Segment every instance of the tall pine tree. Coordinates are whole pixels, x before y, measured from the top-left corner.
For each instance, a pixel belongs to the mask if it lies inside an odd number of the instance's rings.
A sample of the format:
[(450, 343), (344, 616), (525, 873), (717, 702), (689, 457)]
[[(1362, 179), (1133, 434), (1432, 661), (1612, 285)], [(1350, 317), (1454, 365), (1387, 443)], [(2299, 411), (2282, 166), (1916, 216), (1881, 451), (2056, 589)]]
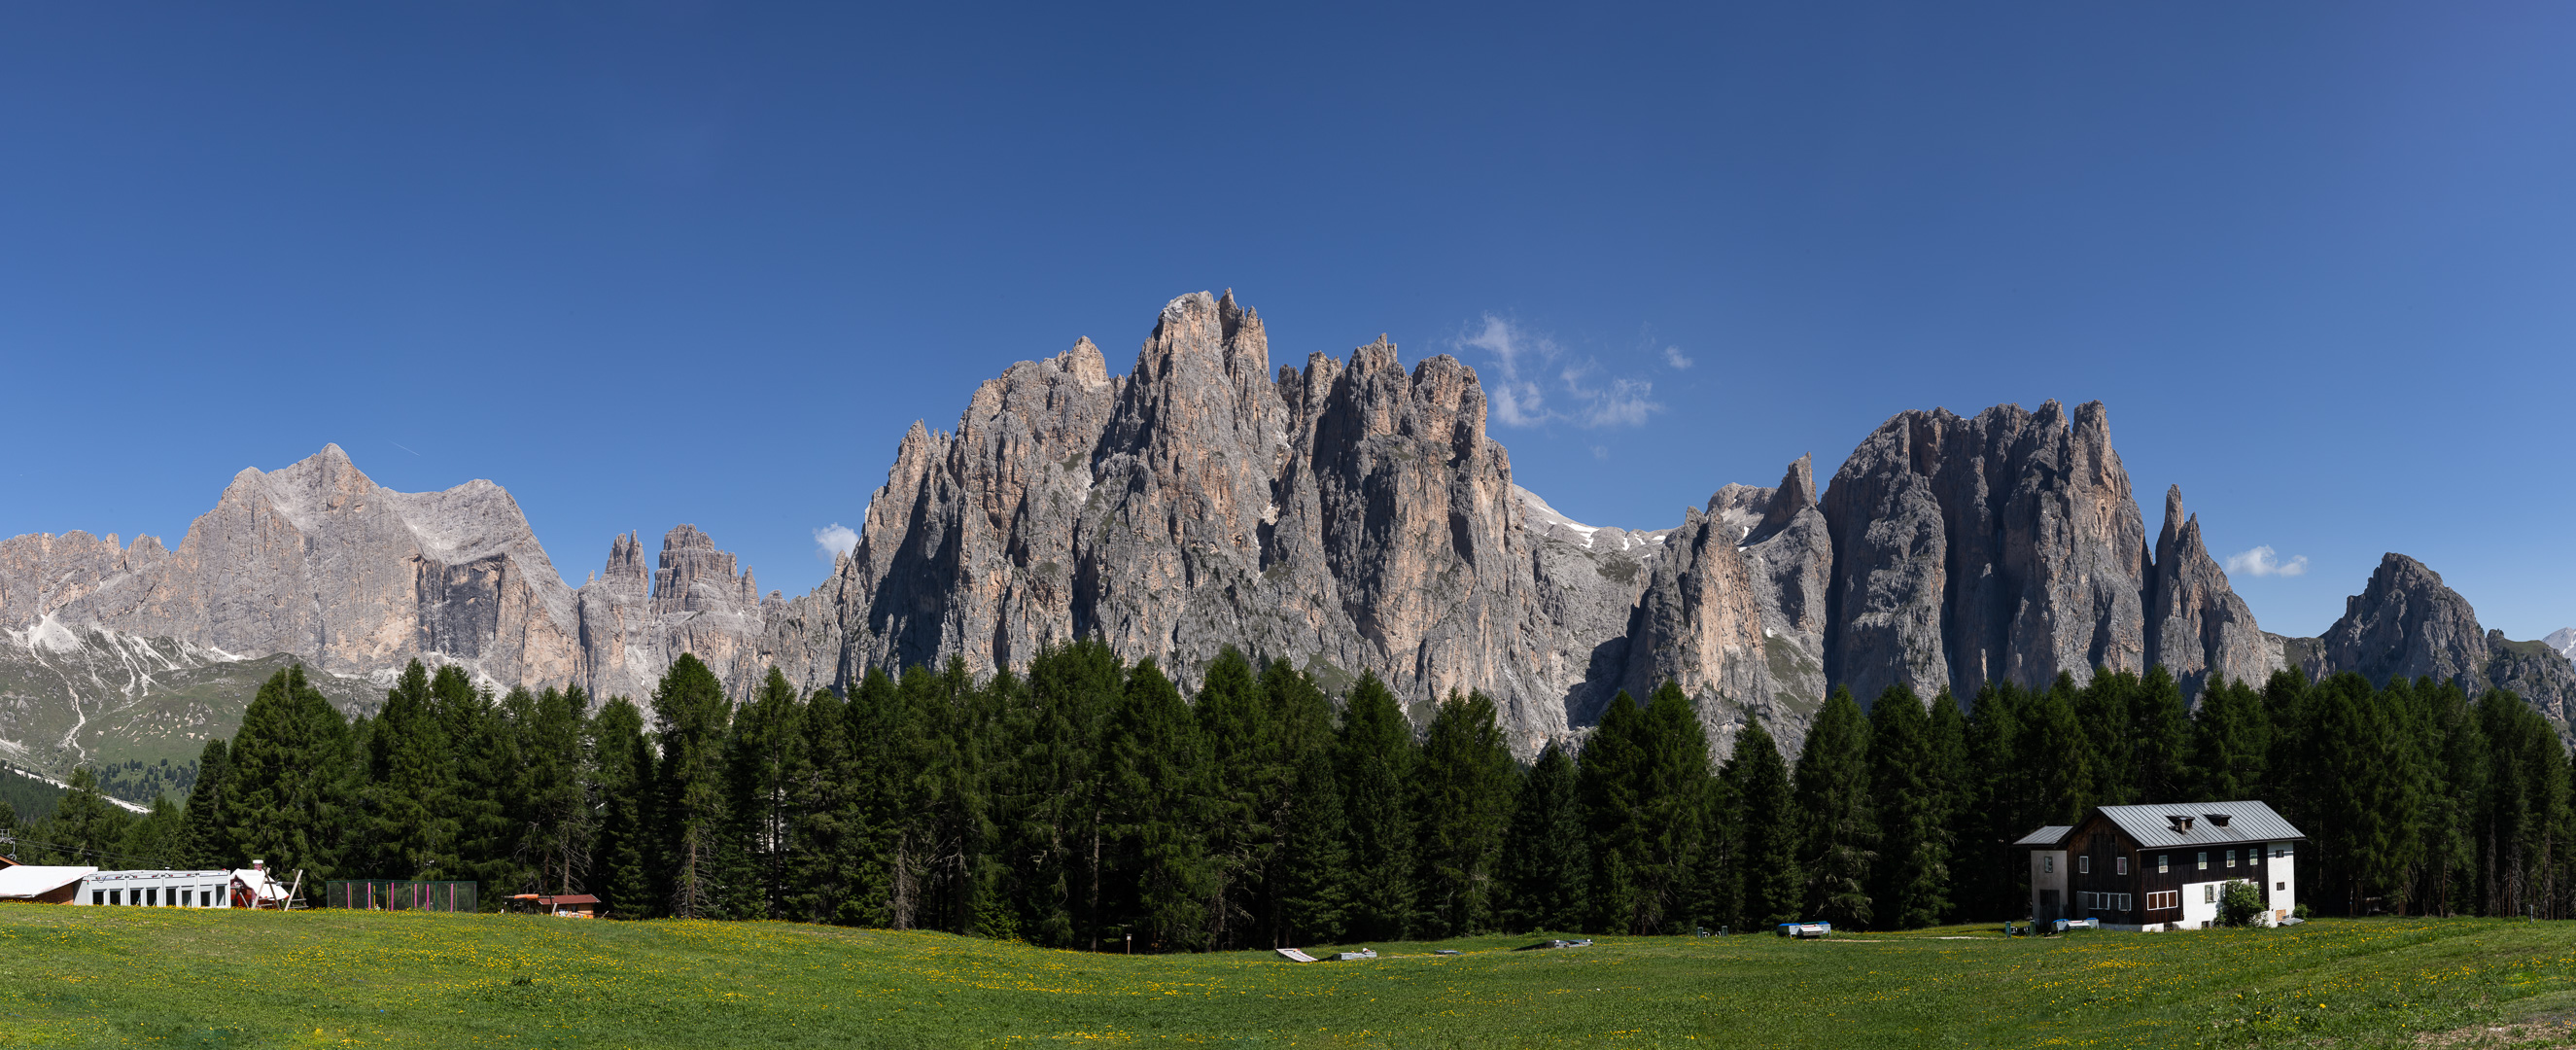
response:
[(1848, 928), (1866, 927), (1874, 918), (1867, 888), (1879, 838), (1869, 793), (1869, 723), (1846, 689), (1837, 688), (1829, 697), (1809, 730), (1794, 776), (1798, 808), (1807, 821), (1805, 846), (1800, 855), (1808, 881), (1805, 901), (1810, 914)]

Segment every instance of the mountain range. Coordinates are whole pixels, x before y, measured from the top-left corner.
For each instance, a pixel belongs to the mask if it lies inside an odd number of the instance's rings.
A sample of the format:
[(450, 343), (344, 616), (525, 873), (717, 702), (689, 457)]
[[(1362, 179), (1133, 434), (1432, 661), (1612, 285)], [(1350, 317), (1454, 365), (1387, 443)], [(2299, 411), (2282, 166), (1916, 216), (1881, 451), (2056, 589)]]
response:
[(740, 696), (775, 666), (801, 687), (846, 687), (870, 669), (961, 661), (977, 675), (1023, 665), (1042, 647), (1096, 634), (1128, 658), (1155, 657), (1186, 687), (1225, 646), (1303, 667), (1333, 692), (1373, 671), (1422, 719), (1452, 691), (1492, 695), (1517, 754), (1581, 734), (1613, 695), (1674, 679), (1690, 694), (1720, 754), (1756, 718), (1793, 750), (1829, 688), (1846, 685), (1866, 703), (1894, 684), (1923, 696), (2165, 665), (2192, 696), (2213, 675), (2259, 682), (2277, 669), (2416, 676), (2516, 689), (2564, 728), (2576, 694), (2576, 630), (2525, 643), (2480, 628), (2468, 603), (2419, 562), (2392, 552), (2332, 628), (2315, 639), (2263, 633), (2172, 488), (2151, 536), (2099, 404), (1901, 412), (1867, 436), (1821, 488), (1802, 455), (1769, 487), (1726, 485), (1669, 528), (1629, 530), (1580, 524), (1516, 484), (1475, 370), (1444, 354), (1403, 367), (1387, 340), (1273, 369), (1262, 319), (1227, 295), (1188, 294), (1166, 304), (1125, 376), (1086, 338), (1051, 358), (1018, 363), (974, 390), (953, 431), (913, 424), (870, 502), (857, 544), (809, 594), (761, 593), (751, 572), (692, 525), (670, 529), (649, 566), (640, 534), (613, 537), (602, 568), (569, 585), (505, 490), (479, 479), (439, 493), (398, 493), (373, 483), (336, 445), (278, 471), (242, 470), (174, 549), (151, 537), (32, 534), (0, 541), (0, 752), (39, 769), (110, 758), (192, 755), (202, 737), (229, 733), (252, 680), (299, 660), (345, 705), (369, 705), (407, 660), (460, 664), (494, 687), (579, 685), (595, 696), (642, 695), (681, 652), (697, 654)]

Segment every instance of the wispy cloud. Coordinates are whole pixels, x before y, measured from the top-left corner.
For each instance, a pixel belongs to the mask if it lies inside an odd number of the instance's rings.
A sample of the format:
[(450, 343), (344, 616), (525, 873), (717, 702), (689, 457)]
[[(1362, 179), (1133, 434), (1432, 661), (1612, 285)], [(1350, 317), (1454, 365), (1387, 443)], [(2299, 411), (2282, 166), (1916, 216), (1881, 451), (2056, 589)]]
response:
[(2287, 562), (2280, 561), (2274, 547), (2264, 545), (2230, 556), (2224, 564), (2230, 574), (2244, 574), (2258, 577), (2275, 576), (2292, 577), (2304, 575), (2308, 568), (2308, 558), (2303, 555), (2291, 557)]
[(852, 552), (859, 538), (854, 530), (836, 522), (813, 530), (817, 559), (829, 563)]
[(1588, 428), (1643, 424), (1649, 415), (1665, 407), (1652, 400), (1651, 381), (1613, 376), (1599, 379), (1600, 365), (1588, 356), (1577, 358), (1548, 336), (1526, 330), (1508, 320), (1487, 313), (1479, 324), (1458, 336), (1457, 346), (1484, 351), (1491, 368), (1481, 375), (1494, 418), (1508, 426), (1523, 427), (1562, 421)]
[(1686, 370), (1692, 367), (1695, 362), (1692, 358), (1682, 353), (1677, 346), (1665, 346), (1662, 351), (1664, 359), (1671, 368), (1678, 370)]

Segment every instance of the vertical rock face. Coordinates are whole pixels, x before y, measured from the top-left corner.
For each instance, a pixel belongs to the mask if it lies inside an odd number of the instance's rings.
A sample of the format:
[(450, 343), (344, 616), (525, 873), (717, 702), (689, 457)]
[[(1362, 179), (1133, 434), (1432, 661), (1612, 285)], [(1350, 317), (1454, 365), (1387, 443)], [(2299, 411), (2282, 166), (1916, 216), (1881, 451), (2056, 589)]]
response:
[[(24, 536), (2, 545), (9, 617), (20, 622), (42, 615), (149, 637), (165, 637), (236, 654), (294, 653), (333, 675), (368, 674), (423, 653), (443, 654), (499, 681), (570, 679), (580, 663), (569, 593), (506, 491), (479, 479), (440, 493), (400, 494), (374, 484), (334, 445), (273, 474), (247, 469), (236, 476), (214, 509), (196, 520), (175, 552), (146, 537), (111, 563), (102, 544)], [(36, 565), (35, 583), (19, 583), (21, 561)]]
[(2154, 571), (2147, 599), (2148, 638), (2153, 659), (2172, 672), (2186, 697), (2196, 697), (2211, 677), (2257, 684), (2282, 666), (2280, 653), (2267, 641), (2243, 600), (2232, 592), (2224, 573), (2204, 545), (2196, 515), (2185, 518), (2179, 485), (2167, 492), (2164, 523), (2155, 548)]
[(1823, 662), (1832, 549), (1825, 519), (1816, 505), (1810, 457), (1800, 457), (1775, 490), (1731, 485), (1711, 497), (1705, 513), (1688, 511), (1632, 611), (1620, 687), (1639, 697), (1671, 679), (1693, 697), (1716, 748), (1726, 754), (1749, 718), (1760, 718), (1794, 752), (1827, 690)]
[[(617, 536), (586, 585), (565, 587), (506, 492), (479, 480), (441, 493), (397, 494), (366, 479), (336, 447), (274, 474), (245, 470), (175, 550), (78, 534), (0, 540), (0, 626), (32, 639), (39, 623), (179, 640), (210, 659), (287, 653), (339, 675), (387, 677), (414, 656), (466, 663), (495, 686), (579, 684), (598, 696), (645, 696), (680, 653), (694, 653), (743, 697), (775, 666), (800, 688), (849, 685), (869, 669), (962, 662), (977, 675), (1023, 666), (1044, 647), (1097, 635), (1129, 659), (1154, 657), (1189, 685), (1224, 646), (1295, 663), (1338, 692), (1365, 670), (1381, 677), (1421, 715), (1453, 690), (1494, 696), (1513, 747), (1524, 756), (1590, 722), (1618, 689), (1642, 695), (1669, 678), (1691, 695), (1721, 754), (1753, 718), (1794, 749), (1830, 684), (1848, 684), (1865, 703), (1899, 681), (1923, 694), (2165, 662), (2192, 684), (2214, 674), (2258, 680), (2279, 661), (2171, 492), (2153, 555), (2100, 405), (1900, 413), (1861, 443), (1821, 496), (1805, 456), (1773, 488), (1727, 485), (1672, 530), (1630, 531), (1581, 525), (1514, 484), (1507, 451), (1486, 433), (1486, 397), (1472, 369), (1444, 355), (1404, 368), (1387, 340), (1273, 371), (1262, 318), (1227, 296), (1196, 293), (1166, 304), (1124, 378), (1088, 339), (980, 385), (951, 433), (913, 425), (869, 505), (858, 543), (821, 587), (793, 599), (760, 592), (752, 574), (693, 525), (672, 528), (649, 565), (640, 535)], [(2486, 674), (2498, 645), (2428, 609), (2412, 576), (2375, 585), (2343, 633), (2303, 649), (2414, 667), (2389, 652), (2452, 652)], [(2519, 682), (2551, 673), (2515, 664)]]
[(1991, 679), (2043, 685), (2062, 671), (2086, 681), (2095, 667), (2142, 671), (2149, 661), (2145, 606), (2150, 556), (2128, 478), (2110, 444), (2106, 412), (2098, 401), (2077, 407), (2071, 421), (2054, 400), (2034, 412), (2002, 405), (1965, 420), (1944, 410), (1902, 413), (1881, 427), (1844, 463), (1822, 503), (1835, 551), (1832, 588), (1834, 630), (1828, 638), (1828, 673), (1865, 699), (1901, 681), (1927, 697), (1945, 685), (1967, 695)]
[[(914, 427), (872, 503), (858, 548), (827, 586), (849, 649), (837, 675), (959, 658), (978, 673), (1023, 664), (1042, 646), (1097, 634), (1129, 658), (1158, 657), (1186, 683), (1227, 644), (1260, 658), (1287, 658), (1337, 685), (1368, 669), (1419, 705), (1455, 690), (1483, 689), (1500, 702), (1523, 749), (1566, 731), (1565, 703), (1584, 683), (1593, 646), (1539, 600), (1536, 557), (1502, 448), (1485, 436), (1485, 397), (1471, 369), (1442, 355), (1405, 372), (1385, 340), (1355, 350), (1347, 365), (1320, 355), (1272, 374), (1261, 319), (1232, 300), (1198, 293), (1167, 304), (1127, 378), (1115, 381), (1088, 340), (1049, 362), (1023, 363), (980, 389), (953, 436)], [(1556, 612), (1581, 620), (1585, 602), (1557, 602)]]
[(639, 536), (621, 536), (613, 540), (605, 570), (574, 594), (583, 660), (580, 676), (572, 680), (599, 696), (647, 697), (662, 673), (683, 653), (692, 653), (717, 673), (733, 696), (748, 696), (765, 676), (773, 655), (766, 641), (769, 610), (787, 604), (781, 599), (762, 600), (750, 571), (735, 574), (735, 555), (715, 548), (712, 539), (692, 525), (682, 524), (668, 531), (648, 585)]

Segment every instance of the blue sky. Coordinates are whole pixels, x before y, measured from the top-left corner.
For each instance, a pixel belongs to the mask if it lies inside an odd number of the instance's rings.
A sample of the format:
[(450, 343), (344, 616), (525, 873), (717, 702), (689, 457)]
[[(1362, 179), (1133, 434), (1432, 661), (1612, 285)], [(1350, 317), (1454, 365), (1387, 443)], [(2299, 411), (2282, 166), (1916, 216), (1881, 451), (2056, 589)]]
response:
[(2389, 549), (2421, 557), (2515, 638), (2576, 623), (2565, 467), (2576, 288), (2576, 7), (2563, 5), (2105, 4), (1159, 8), (516, 3), (480, 5), (16, 5), (0, 13), (0, 352), (9, 379), (0, 530), (179, 535), (240, 467), (279, 468), (336, 441), (383, 484), (420, 491), (485, 476), (510, 488), (573, 583), (603, 561), (612, 534), (694, 522), (791, 594), (821, 580), (814, 530), (857, 520), (912, 420), (951, 427), (976, 381), (1090, 335), (1122, 371), (1167, 298), (1227, 286), (1266, 316), (1278, 364), (1391, 335), (1408, 361), (1448, 351), (1514, 392), (1516, 421), (1495, 421), (1521, 482), (1586, 522), (1662, 528), (1728, 481), (1769, 484), (1804, 451), (1825, 471), (1898, 410), (2101, 399), (2155, 529), (2164, 486), (2178, 482), (2221, 556), (2267, 547), (2299, 575), (2233, 575), (2267, 629), (2316, 634)]

